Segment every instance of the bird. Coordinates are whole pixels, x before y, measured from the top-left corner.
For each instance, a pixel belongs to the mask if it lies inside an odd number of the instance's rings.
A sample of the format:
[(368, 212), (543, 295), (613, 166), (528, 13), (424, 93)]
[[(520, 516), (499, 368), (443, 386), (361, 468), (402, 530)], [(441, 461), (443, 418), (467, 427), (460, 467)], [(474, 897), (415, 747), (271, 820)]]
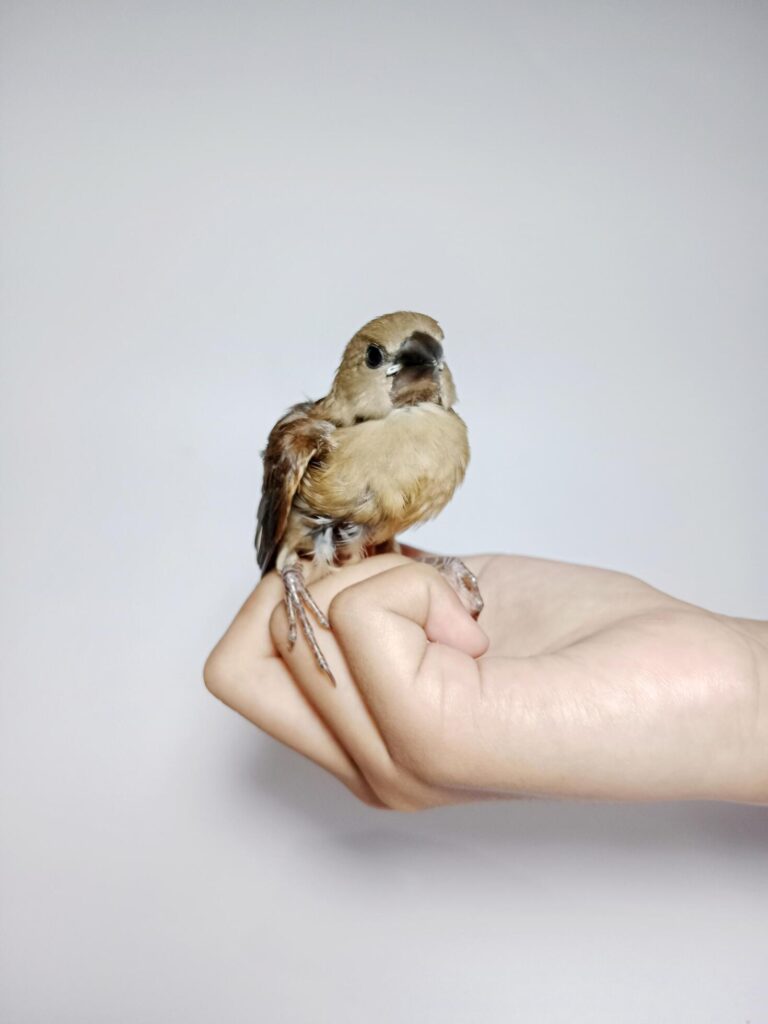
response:
[[(375, 317), (357, 331), (346, 346), (327, 396), (294, 404), (273, 426), (262, 454), (263, 473), (255, 536), (256, 559), (263, 576), (274, 569), (282, 576), (288, 624), (288, 647), (294, 648), (299, 624), (321, 671), (336, 683), (314, 632), (310, 615), (322, 628), (330, 629), (328, 618), (313, 599), (307, 585), (341, 566), (354, 563), (371, 554), (400, 550), (396, 535), (439, 514), (464, 479), (470, 455), (467, 426), (453, 408), (458, 398), (452, 375), (444, 357), (444, 333), (436, 320), (425, 314), (401, 311)], [(444, 574), (476, 618), (484, 606), (475, 575), (457, 558), (430, 554), (422, 557)]]

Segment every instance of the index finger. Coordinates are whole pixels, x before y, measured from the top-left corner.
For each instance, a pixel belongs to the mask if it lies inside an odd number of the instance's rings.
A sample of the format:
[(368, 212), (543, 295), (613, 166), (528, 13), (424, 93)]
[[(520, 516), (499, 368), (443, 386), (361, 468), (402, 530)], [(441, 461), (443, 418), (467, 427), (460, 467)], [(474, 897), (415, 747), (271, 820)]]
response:
[(270, 617), (283, 598), (282, 582), (276, 574), (270, 574), (262, 580), (246, 600), (222, 638), (208, 657), (204, 671), (206, 686), (219, 699), (269, 735), (312, 760), (333, 774), (363, 801), (377, 807), (381, 804), (356, 766), (309, 702), (277, 653), (269, 629)]

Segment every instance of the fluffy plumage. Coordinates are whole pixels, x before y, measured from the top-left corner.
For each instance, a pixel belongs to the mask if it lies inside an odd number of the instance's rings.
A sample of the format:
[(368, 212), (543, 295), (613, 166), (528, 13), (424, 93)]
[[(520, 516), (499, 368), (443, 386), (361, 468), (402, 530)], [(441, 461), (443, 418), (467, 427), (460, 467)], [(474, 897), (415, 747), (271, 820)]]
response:
[[(341, 563), (355, 561), (372, 551), (393, 549), (396, 534), (439, 514), (463, 479), (469, 458), (466, 426), (452, 408), (457, 398), (453, 379), (443, 357), (443, 332), (435, 320), (420, 313), (398, 312), (375, 318), (358, 331), (347, 345), (328, 395), (318, 401), (296, 404), (274, 425), (264, 452), (264, 477), (255, 540), (259, 565), (263, 572), (276, 568), (283, 573), (293, 642), (297, 614), (306, 633), (311, 630), (303, 605), (326, 624), (308, 596), (299, 565), (301, 558), (311, 558), (314, 578)], [(308, 636), (322, 666), (328, 671), (312, 637)]]

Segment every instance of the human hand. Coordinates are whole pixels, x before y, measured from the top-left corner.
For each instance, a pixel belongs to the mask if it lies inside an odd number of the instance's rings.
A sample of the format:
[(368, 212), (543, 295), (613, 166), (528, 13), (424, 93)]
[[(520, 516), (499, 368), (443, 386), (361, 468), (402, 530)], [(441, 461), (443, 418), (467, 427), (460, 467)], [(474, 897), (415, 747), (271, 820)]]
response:
[(331, 574), (311, 587), (316, 600), (330, 615), (333, 630), (320, 638), (338, 685), (333, 688), (301, 640), (288, 652), (281, 580), (272, 574), (260, 583), (206, 663), (205, 678), (210, 691), (261, 728), (333, 773), (364, 801), (376, 806), (409, 809), (494, 797), (534, 796), (615, 799), (718, 799), (768, 803), (768, 624), (719, 616), (677, 600), (628, 575), (513, 555), (464, 559), (478, 577), (486, 606), (477, 625), (435, 570), (395, 555), (382, 555)]

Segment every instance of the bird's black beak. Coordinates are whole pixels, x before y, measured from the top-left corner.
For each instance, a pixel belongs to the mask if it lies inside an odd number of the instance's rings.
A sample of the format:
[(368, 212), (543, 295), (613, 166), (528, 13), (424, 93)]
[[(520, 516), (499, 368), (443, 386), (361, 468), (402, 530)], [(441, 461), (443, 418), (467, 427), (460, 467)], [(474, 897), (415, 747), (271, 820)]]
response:
[(415, 374), (426, 371), (434, 371), (442, 367), (443, 355), (442, 345), (433, 337), (425, 332), (413, 332), (402, 344), (396, 354), (393, 363), (387, 372), (389, 376), (396, 373), (403, 369), (408, 368)]

